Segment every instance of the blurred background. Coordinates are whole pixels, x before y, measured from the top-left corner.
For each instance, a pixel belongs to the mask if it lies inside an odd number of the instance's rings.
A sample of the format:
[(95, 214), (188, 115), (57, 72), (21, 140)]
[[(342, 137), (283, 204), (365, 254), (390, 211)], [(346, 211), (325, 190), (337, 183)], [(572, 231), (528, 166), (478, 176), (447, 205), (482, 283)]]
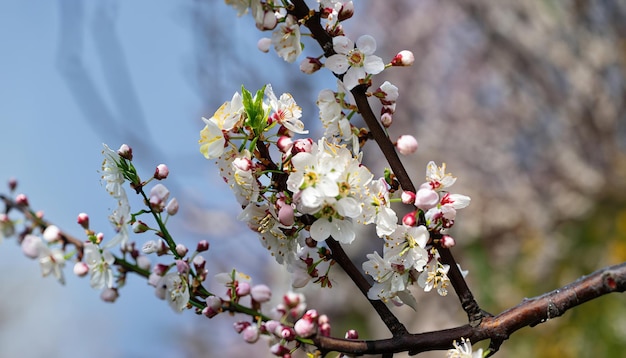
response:
[[(349, 38), (371, 33), (378, 41), (377, 55), (388, 61), (403, 48), (413, 51), (417, 60), (412, 68), (393, 68), (375, 77), (375, 87), (387, 79), (399, 87), (400, 96), (390, 136), (413, 133), (421, 144), (417, 154), (403, 159), (418, 184), (423, 180), (427, 161), (446, 162), (450, 171), (459, 178), (452, 191), (472, 196), (472, 204), (460, 214), (453, 233), (458, 245), (452, 250), (464, 269), (470, 269), (468, 281), (483, 309), (496, 314), (530, 297), (555, 289), (597, 269), (626, 260), (626, 3), (622, 1), (501, 1), (469, 0), (461, 2), (363, 0), (356, 3), (355, 18), (344, 23)], [(332, 76), (325, 70), (308, 77), (272, 53), (264, 54), (255, 49), (257, 40), (270, 34), (257, 31), (249, 14), (237, 20), (235, 11), (220, 1), (67, 1), (1, 0), (0, 5), (0, 164), (0, 181), (18, 178), (18, 191), (28, 194), (33, 209), (45, 211), (45, 217), (77, 237), (82, 233), (75, 221), (78, 212), (88, 212), (93, 228), (113, 236), (107, 217), (116, 204), (99, 182), (102, 142), (116, 149), (122, 142), (131, 145), (140, 170), (149, 177), (158, 163), (168, 164), (171, 174), (165, 183), (181, 205), (181, 213), (168, 222), (175, 236), (191, 247), (204, 238), (212, 245), (206, 256), (212, 274), (236, 269), (253, 274), (255, 282), (275, 285), (278, 297), (290, 283), (250, 231), (235, 220), (239, 208), (212, 165), (199, 154), (197, 143), (202, 121), (244, 84), (251, 91), (271, 82), (277, 93), (291, 92), (302, 109), (313, 138), (320, 135), (315, 100), (320, 89), (336, 87)], [(243, 345), (231, 326), (234, 318), (226, 316), (208, 320), (187, 312), (177, 316), (143, 281), (131, 275), (116, 304), (103, 303), (85, 279), (74, 278), (68, 264), (65, 287), (51, 278), (42, 278), (38, 264), (24, 257), (12, 238), (0, 243), (0, 357), (152, 357), (265, 356), (265, 347)], [(626, 347), (626, 308), (624, 296), (614, 294), (588, 303), (533, 329), (524, 328), (503, 345), (501, 356), (551, 357), (620, 356)], [(369, 312), (367, 301), (339, 287), (353, 287), (340, 276), (332, 292), (314, 288), (307, 292), (310, 305), (331, 316), (334, 334), (341, 337), (346, 328), (358, 328), (362, 338), (388, 337), (381, 322)], [(418, 293), (418, 313), (403, 308), (396, 310), (414, 333), (462, 325), (467, 321), (455, 297)], [(357, 243), (347, 248), (359, 267), (365, 254), (381, 247), (368, 230)], [(375, 175), (382, 172), (380, 152), (371, 142), (363, 149)], [(305, 38), (305, 54), (320, 55), (317, 45)], [(139, 245), (154, 237), (134, 236)], [(443, 351), (423, 356), (443, 357)]]

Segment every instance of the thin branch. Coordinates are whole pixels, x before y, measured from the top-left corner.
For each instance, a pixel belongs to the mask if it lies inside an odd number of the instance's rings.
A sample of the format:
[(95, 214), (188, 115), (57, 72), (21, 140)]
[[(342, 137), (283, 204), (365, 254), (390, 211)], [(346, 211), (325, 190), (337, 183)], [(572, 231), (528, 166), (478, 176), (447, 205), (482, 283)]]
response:
[(449, 329), (418, 334), (411, 334), (389, 339), (368, 341), (364, 340), (350, 340), (327, 337), (316, 337), (315, 343), (323, 351), (338, 351), (353, 354), (378, 354), (408, 351), (410, 355), (433, 350), (442, 350), (450, 348), (453, 341), (463, 337), (474, 343), (487, 339), (498, 342), (508, 339), (511, 334), (524, 327), (537, 325), (562, 315), (568, 310), (591, 300), (613, 292), (626, 292), (626, 262), (601, 269), (570, 284), (537, 297), (523, 300), (520, 304), (493, 317), (485, 317), (477, 327), (466, 325)]
[[(326, 240), (326, 242), (331, 250), (333, 258), (348, 275), (357, 286), (364, 296), (367, 297), (367, 294), (371, 286), (369, 283), (350, 259), (341, 246), (336, 240), (330, 238)], [(368, 299), (372, 306), (379, 315), (394, 337), (396, 336), (409, 334), (404, 325), (401, 323), (389, 309), (385, 303), (380, 300), (372, 300)]]

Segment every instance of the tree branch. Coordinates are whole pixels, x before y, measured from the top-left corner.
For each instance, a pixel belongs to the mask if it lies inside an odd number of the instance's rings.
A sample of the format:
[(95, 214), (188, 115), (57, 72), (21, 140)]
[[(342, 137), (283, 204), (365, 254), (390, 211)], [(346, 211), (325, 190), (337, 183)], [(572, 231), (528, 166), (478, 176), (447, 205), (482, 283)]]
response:
[(350, 340), (327, 337), (315, 337), (315, 343), (323, 351), (339, 351), (351, 354), (377, 354), (408, 351), (410, 355), (426, 351), (450, 349), (453, 341), (463, 337), (474, 343), (487, 339), (500, 343), (505, 340), (516, 331), (527, 326), (531, 327), (562, 315), (568, 310), (591, 300), (613, 292), (626, 292), (626, 262), (618, 265), (603, 268), (568, 285), (534, 298), (525, 299), (518, 305), (501, 313), (494, 317), (485, 317), (477, 327), (466, 325), (449, 329), (418, 334), (412, 334), (381, 340)]

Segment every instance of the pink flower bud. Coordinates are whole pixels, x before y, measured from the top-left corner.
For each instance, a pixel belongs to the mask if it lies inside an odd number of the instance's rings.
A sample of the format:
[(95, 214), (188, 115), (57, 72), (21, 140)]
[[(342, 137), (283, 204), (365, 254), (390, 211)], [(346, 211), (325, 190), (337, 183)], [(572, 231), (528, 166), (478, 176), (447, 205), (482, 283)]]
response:
[(286, 226), (291, 226), (293, 225), (295, 221), (294, 214), (294, 210), (292, 206), (288, 204), (285, 204), (279, 209), (278, 216), (280, 223)]
[(156, 168), (154, 175), (154, 178), (158, 180), (166, 179), (169, 174), (169, 170), (166, 164), (159, 164)]
[(162, 212), (165, 206), (165, 203), (169, 197), (170, 192), (164, 185), (159, 183), (152, 187), (150, 191), (149, 202), (152, 209), (158, 212)]
[(83, 277), (87, 275), (89, 271), (89, 268), (87, 264), (81, 261), (82, 262), (77, 262), (74, 266), (73, 270), (74, 274), (78, 276), (79, 277)]
[(445, 248), (450, 248), (456, 245), (454, 238), (448, 235), (443, 235), (443, 236), (441, 239), (441, 246)]
[(358, 339), (358, 332), (356, 330), (352, 329), (346, 332), (345, 337), (347, 339)]
[(380, 121), (381, 119), (381, 123), (385, 128), (389, 128), (392, 125), (393, 121), (393, 119), (392, 114), (388, 113), (383, 113), (381, 116)]
[(284, 346), (279, 343), (276, 343), (270, 347), (270, 352), (276, 356), (280, 357), (284, 357), (287, 354), (289, 354), (290, 350), (289, 348)]
[(251, 288), (249, 283), (247, 282), (239, 282), (236, 288), (236, 294), (240, 297), (247, 296), (249, 293), (250, 295)]
[(60, 230), (57, 226), (53, 225), (48, 225), (50, 226), (47, 226), (42, 235), (44, 239), (48, 242), (53, 242), (58, 240), (61, 238), (61, 234)]
[(237, 333), (241, 333), (243, 330), (251, 325), (251, 323), (246, 321), (237, 321), (239, 322), (235, 322), (233, 325), (234, 328)]
[(302, 319), (308, 320), (312, 322), (316, 321), (317, 320), (319, 316), (317, 311), (314, 309), (310, 309), (303, 315)]
[(132, 229), (134, 233), (143, 233), (149, 230), (149, 227), (143, 222), (139, 220), (136, 220), (132, 225)]
[(138, 266), (142, 269), (147, 270), (151, 267), (151, 262), (149, 258), (147, 256), (143, 255), (139, 255), (136, 259), (137, 265)]
[(176, 260), (175, 262), (178, 273), (185, 275), (189, 273), (189, 266), (187, 262), (183, 260)]
[(119, 156), (130, 161), (133, 159), (132, 148), (130, 147), (126, 144), (122, 144), (118, 150), (117, 152)]
[(415, 61), (414, 54), (410, 51), (406, 50), (402, 50), (404, 51), (401, 51), (392, 59), (391, 64), (393, 66), (411, 66), (414, 62)]
[(105, 288), (101, 293), (100, 298), (105, 302), (114, 303), (119, 296), (118, 291), (116, 288)]
[(104, 234), (101, 232), (100, 232), (95, 235), (95, 239), (96, 239), (94, 243), (96, 244), (100, 244), (103, 240), (104, 238)]
[(322, 66), (322, 64), (319, 59), (312, 57), (306, 57), (300, 64), (300, 69), (303, 73), (307, 74), (311, 74), (319, 70)]
[(265, 53), (269, 52), (269, 50), (271, 46), (271, 39), (269, 38), (264, 37), (264, 38), (259, 39), (257, 43), (257, 48), (261, 51)]
[(29, 204), (29, 202), (27, 196), (24, 194), (18, 194), (15, 199), (15, 203), (18, 205), (28, 206)]
[(10, 191), (13, 192), (17, 187), (18, 183), (17, 179), (12, 177), (8, 181), (8, 186)]
[(401, 135), (398, 139), (396, 143), (396, 147), (400, 153), (404, 155), (408, 155), (416, 152), (418, 148), (418, 143), (414, 136), (408, 135)]
[(273, 30), (277, 25), (278, 21), (274, 12), (272, 11), (265, 11), (262, 17), (258, 18), (257, 17), (256, 26), (260, 31)]
[(256, 285), (251, 288), (251, 295), (255, 302), (263, 303), (269, 301), (271, 298), (271, 290), (268, 286), (261, 284), (260, 285)]
[(343, 21), (348, 19), (352, 17), (354, 13), (354, 6), (352, 1), (346, 1), (341, 8), (338, 13), (338, 21)]
[(255, 324), (251, 324), (243, 330), (242, 335), (244, 340), (248, 343), (255, 343), (259, 338), (259, 329), (257, 325)]
[(214, 317), (216, 315), (220, 312), (221, 312), (222, 301), (219, 297), (215, 296), (208, 296), (205, 301), (207, 306), (203, 309), (202, 313), (206, 316), (210, 318)]
[(293, 328), (285, 326), (284, 326), (281, 331), (280, 337), (286, 340), (286, 341), (290, 341), (294, 340), (296, 336), (296, 332)]
[(202, 269), (205, 267), (206, 263), (206, 261), (204, 257), (200, 255), (196, 255), (193, 260), (192, 262), (196, 270)]
[(414, 192), (408, 191), (403, 191), (401, 195), (401, 197), (402, 203), (407, 204), (413, 204), (415, 201), (416, 195)]
[(198, 242), (196, 251), (199, 252), (203, 252), (208, 250), (209, 248), (209, 242), (206, 240), (200, 240), (202, 241)]
[(166, 265), (162, 264), (158, 263), (160, 264), (156, 264), (153, 268), (153, 270), (152, 272), (160, 276), (164, 276), (167, 271), (169, 267)]
[(294, 325), (294, 329), (296, 334), (301, 337), (308, 337), (316, 333), (316, 326), (314, 321), (308, 320), (303, 318), (298, 320)]
[(41, 248), (45, 246), (42, 241), (39, 237), (31, 234), (27, 234), (22, 241), (21, 246), (23, 253), (28, 257), (33, 259), (38, 257), (40, 253)]
[(402, 220), (403, 224), (410, 227), (415, 226), (417, 222), (416, 217), (416, 212), (412, 212), (405, 215)]
[(83, 229), (88, 230), (89, 228), (89, 216), (85, 213), (80, 213), (77, 218), (77, 222)]
[(169, 215), (171, 216), (176, 215), (179, 209), (179, 204), (176, 198), (172, 198), (168, 203), (165, 208), (165, 210), (168, 214)]
[(270, 320), (265, 322), (265, 328), (268, 332), (277, 336), (279, 336), (282, 329), (282, 324), (278, 321), (274, 320)]
[(303, 295), (298, 293), (292, 292), (291, 291), (286, 293), (283, 296), (283, 301), (285, 305), (289, 308), (292, 308), (297, 306), (303, 299)]
[(436, 206), (439, 202), (439, 197), (438, 193), (430, 188), (430, 186), (423, 186), (417, 191), (414, 205), (419, 208), (426, 211), (431, 208)]
[(286, 153), (290, 151), (293, 145), (293, 140), (288, 136), (285, 135), (278, 138), (277, 142), (277, 146), (279, 150), (283, 153)]
[(188, 250), (185, 245), (181, 244), (177, 244), (176, 246), (176, 250), (177, 254), (181, 257), (184, 257), (188, 252)]
[(311, 152), (313, 141), (311, 138), (305, 138), (303, 139), (299, 139), (295, 141), (293, 146), (292, 149), (292, 154), (296, 154), (302, 152)]
[(331, 331), (331, 327), (329, 318), (325, 315), (320, 315), (319, 319), (318, 320), (318, 330), (320, 335), (325, 336), (330, 336)]

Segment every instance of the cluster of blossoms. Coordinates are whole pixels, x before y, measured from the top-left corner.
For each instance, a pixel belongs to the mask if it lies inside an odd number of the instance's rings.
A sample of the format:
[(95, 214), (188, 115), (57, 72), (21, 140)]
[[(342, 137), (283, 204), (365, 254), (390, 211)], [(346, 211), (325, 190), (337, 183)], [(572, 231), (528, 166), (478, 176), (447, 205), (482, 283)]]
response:
[[(383, 243), (382, 256), (376, 251), (368, 255), (361, 268), (375, 281), (367, 295), (369, 299), (417, 307), (409, 288), (415, 283), (427, 292), (435, 289), (442, 296), (447, 294), (450, 266), (442, 263), (438, 249), (453, 247), (456, 241), (448, 234), (455, 222), (457, 211), (469, 205), (470, 197), (448, 192), (457, 179), (433, 162), (428, 163), (425, 181), (416, 192), (401, 190), (390, 169), (378, 178), (363, 165), (361, 148), (372, 136), (366, 128), (358, 128), (350, 121), (359, 110), (352, 91), (372, 87), (372, 76), (392, 66), (410, 66), (415, 59), (410, 51), (401, 51), (387, 64), (375, 54), (377, 41), (366, 34), (354, 41), (344, 35), (341, 22), (351, 17), (354, 10), (353, 1), (317, 0), (325, 31), (332, 37), (332, 51), (322, 64), (323, 55), (305, 58), (300, 65), (302, 71), (310, 74), (325, 66), (338, 78), (336, 91), (325, 89), (318, 94), (317, 103), (324, 134), (319, 140), (294, 137), (308, 134), (302, 119), (302, 111), (290, 93), (276, 94), (270, 84), (253, 94), (242, 87), (209, 118), (203, 118), (205, 125), (200, 132), (200, 151), (207, 159), (215, 160), (220, 174), (243, 209), (238, 218), (259, 234), (260, 242), (292, 275), (292, 286), (299, 289), (311, 282), (331, 288), (334, 259), (327, 240), (335, 240), (340, 244), (350, 244), (356, 240), (359, 227), (372, 224)], [(236, 271), (216, 275), (215, 280), (227, 288), (222, 296), (211, 293), (203, 286), (209, 275), (202, 252), (209, 249), (208, 241), (200, 241), (193, 252), (173, 240), (165, 226), (168, 218), (178, 212), (178, 202), (161, 182), (152, 186), (148, 194), (143, 190), (151, 181), (166, 179), (169, 173), (167, 165), (159, 164), (150, 180), (142, 181), (132, 163), (132, 149), (124, 144), (116, 152), (104, 144), (102, 178), (108, 192), (118, 203), (109, 218), (117, 234), (104, 243), (104, 234), (90, 230), (88, 215), (80, 214), (77, 219), (87, 235), (87, 241), (74, 240), (43, 220), (43, 215), (31, 212), (24, 194), (5, 201), (21, 208), (33, 223), (18, 236), (25, 256), (38, 259), (44, 276), (53, 275), (62, 283), (65, 262), (75, 257), (74, 273), (79, 276), (91, 275), (90, 286), (101, 291), (104, 301), (115, 302), (127, 272), (135, 272), (147, 278), (157, 297), (166, 301), (176, 313), (189, 308), (210, 318), (224, 311), (246, 313), (253, 320), (235, 322), (235, 329), (246, 342), (254, 343), (263, 335), (269, 339), (271, 353), (286, 358), (297, 348), (310, 349), (310, 336), (330, 336), (329, 318), (307, 308), (302, 294), (289, 293), (265, 316), (260, 307), (271, 300), (271, 290), (265, 285), (252, 285), (249, 276)], [(290, 13), (288, 2), (252, 0), (226, 0), (242, 15), (250, 11), (259, 30), (274, 32), (259, 42), (259, 48), (267, 52), (272, 45), (279, 56), (289, 62), (295, 62), (303, 50), (300, 20)], [(366, 95), (381, 102), (380, 123), (384, 129), (391, 127), (399, 93), (397, 87), (387, 81)], [(469, 340), (461, 339), (448, 353), (449, 357), (474, 357), (482, 355), (482, 350), (473, 353)], [(396, 150), (405, 156), (414, 153), (419, 145), (412, 135), (402, 135), (394, 143)], [(124, 185), (126, 181), (143, 199), (145, 207), (132, 214)], [(15, 222), (6, 214), (0, 214), (0, 238), (15, 235)], [(145, 241), (139, 250), (129, 237), (131, 231), (137, 234), (154, 232), (160, 239)], [(401, 218), (391, 206), (393, 201), (411, 209)], [(169, 261), (152, 265), (153, 256), (163, 257)], [(357, 339), (359, 334), (351, 330), (346, 333), (346, 339)], [(151, 227), (142, 215), (149, 215), (157, 226)], [(121, 256), (112, 255), (113, 248), (119, 248)], [(66, 251), (69, 243), (77, 249), (72, 252)], [(9, 182), (12, 192), (17, 182)]]
[[(411, 51), (401, 51), (387, 65), (375, 54), (376, 42), (370, 35), (361, 36), (356, 43), (344, 35), (340, 22), (352, 16), (353, 6), (349, 1), (319, 1), (321, 18), (325, 19), (325, 29), (332, 36), (333, 54), (321, 62), (323, 56), (305, 59), (300, 67), (309, 74), (325, 66), (338, 77), (337, 91), (323, 90), (318, 96), (319, 117), (324, 128), (324, 137), (316, 141), (310, 138), (293, 139), (294, 134), (307, 134), (301, 119), (302, 113), (290, 94), (282, 94), (279, 99), (268, 85), (254, 96), (245, 89), (220, 107), (212, 117), (204, 120), (206, 125), (200, 134), (200, 150), (207, 159), (216, 159), (221, 174), (244, 209), (238, 218), (259, 234), (261, 242), (292, 275), (293, 287), (300, 287), (312, 281), (325, 286), (333, 285), (328, 271), (332, 264), (332, 254), (324, 242), (330, 238), (346, 245), (355, 240), (358, 225), (375, 224), (377, 236), (384, 240), (383, 254), (371, 253), (362, 268), (376, 280), (368, 295), (372, 299), (416, 305), (408, 286), (417, 282), (426, 292), (436, 288), (441, 296), (447, 293), (449, 267), (440, 262), (436, 246), (451, 247), (455, 242), (446, 232), (454, 223), (456, 210), (468, 205), (469, 197), (446, 192), (456, 179), (445, 173), (445, 163), (440, 169), (432, 162), (428, 164), (427, 180), (416, 193), (404, 191), (399, 199), (391, 174), (377, 179), (361, 162), (361, 148), (369, 136), (368, 129), (354, 127), (350, 120), (358, 110), (351, 90), (358, 85), (371, 86), (371, 77), (391, 66), (410, 66), (414, 60)], [(273, 2), (251, 1), (226, 1), (237, 9), (239, 15), (251, 11), (259, 30), (273, 30), (272, 38), (258, 42), (264, 52), (273, 44), (277, 54), (290, 63), (296, 60), (302, 50), (300, 24), (285, 8)], [(399, 89), (389, 82), (385, 82), (368, 95), (381, 101), (381, 123), (385, 128), (391, 126)], [(404, 134), (394, 143), (401, 154), (415, 153), (418, 145), (414, 137)], [(398, 216), (391, 206), (392, 201), (400, 201), (415, 208), (398, 223)], [(272, 143), (277, 150), (269, 150)]]

